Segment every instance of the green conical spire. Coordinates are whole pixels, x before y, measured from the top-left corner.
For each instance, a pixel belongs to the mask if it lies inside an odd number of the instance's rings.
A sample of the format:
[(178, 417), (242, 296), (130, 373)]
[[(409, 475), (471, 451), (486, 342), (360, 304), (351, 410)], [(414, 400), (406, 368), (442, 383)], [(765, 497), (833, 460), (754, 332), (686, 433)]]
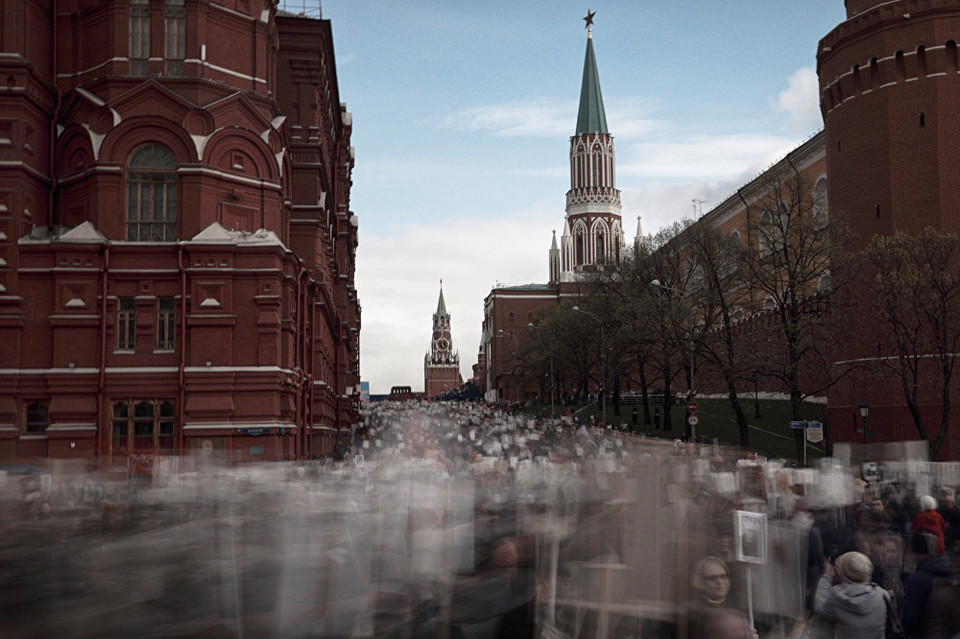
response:
[(437, 316), (443, 316), (447, 315), (447, 311), (445, 305), (442, 288), (442, 280), (441, 282), (441, 286), (439, 298), (438, 305), (436, 313)]
[(588, 37), (583, 74), (579, 110), (576, 131), (575, 135), (594, 133), (609, 134), (607, 127), (596, 62), (591, 37)]

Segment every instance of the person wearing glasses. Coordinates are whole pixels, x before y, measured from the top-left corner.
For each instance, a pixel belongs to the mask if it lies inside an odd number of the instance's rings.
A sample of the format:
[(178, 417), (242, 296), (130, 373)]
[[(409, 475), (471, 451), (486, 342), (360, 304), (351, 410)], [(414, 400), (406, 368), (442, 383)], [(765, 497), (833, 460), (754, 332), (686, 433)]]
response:
[(751, 625), (743, 611), (733, 606), (730, 600), (732, 582), (729, 570), (724, 560), (716, 556), (708, 556), (697, 563), (693, 576), (693, 584), (697, 597), (696, 601), (691, 607), (688, 621), (690, 639), (758, 639), (758, 633)]

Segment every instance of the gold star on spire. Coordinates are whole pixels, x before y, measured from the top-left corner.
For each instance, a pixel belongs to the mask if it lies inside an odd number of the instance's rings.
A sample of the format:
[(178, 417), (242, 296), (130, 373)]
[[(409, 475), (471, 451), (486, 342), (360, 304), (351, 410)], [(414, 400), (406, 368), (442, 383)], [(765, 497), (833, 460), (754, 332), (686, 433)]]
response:
[(588, 12), (587, 16), (582, 19), (586, 22), (586, 27), (588, 31), (588, 38), (592, 36), (592, 26), (594, 22), (594, 17), (596, 12), (592, 12), (588, 7)]

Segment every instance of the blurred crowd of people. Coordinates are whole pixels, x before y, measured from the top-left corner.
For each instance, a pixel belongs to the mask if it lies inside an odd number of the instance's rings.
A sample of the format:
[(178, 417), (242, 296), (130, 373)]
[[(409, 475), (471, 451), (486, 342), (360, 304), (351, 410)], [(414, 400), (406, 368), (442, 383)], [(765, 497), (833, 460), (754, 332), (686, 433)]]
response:
[(287, 637), (607, 637), (677, 639), (868, 637), (956, 637), (960, 632), (960, 512), (955, 504), (960, 465), (900, 461), (866, 474), (843, 460), (824, 459), (817, 468), (796, 468), (735, 449), (639, 437), (613, 429), (503, 411), (481, 403), (407, 401), (368, 405), (350, 443), (344, 442), (333, 458), (302, 464), (225, 465), (209, 458), (154, 465), (151, 477), (112, 477), (75, 471), (66, 465), (31, 474), (0, 471), (0, 498), (7, 516), (0, 521), (0, 636)]

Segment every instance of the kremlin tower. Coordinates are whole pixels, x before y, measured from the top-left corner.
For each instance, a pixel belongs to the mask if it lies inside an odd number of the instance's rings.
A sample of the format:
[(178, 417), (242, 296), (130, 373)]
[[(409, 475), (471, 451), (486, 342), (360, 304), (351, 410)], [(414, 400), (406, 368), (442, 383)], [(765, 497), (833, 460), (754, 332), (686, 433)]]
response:
[(441, 282), (441, 287), (437, 309), (433, 316), (433, 324), (431, 345), (424, 359), (424, 392), (427, 397), (434, 397), (445, 391), (457, 387), (461, 382), (459, 354), (453, 350), (451, 333), (450, 316), (446, 309)]
[(563, 234), (558, 248), (555, 236), (550, 251), (550, 279), (552, 283), (574, 281), (576, 273), (601, 267), (604, 262), (617, 262), (624, 245), (622, 225), (620, 192), (615, 186), (615, 158), (614, 143), (607, 126), (592, 38), (593, 12), (586, 17), (588, 34), (577, 123), (575, 133), (570, 139), (570, 189), (566, 195), (566, 211)]

